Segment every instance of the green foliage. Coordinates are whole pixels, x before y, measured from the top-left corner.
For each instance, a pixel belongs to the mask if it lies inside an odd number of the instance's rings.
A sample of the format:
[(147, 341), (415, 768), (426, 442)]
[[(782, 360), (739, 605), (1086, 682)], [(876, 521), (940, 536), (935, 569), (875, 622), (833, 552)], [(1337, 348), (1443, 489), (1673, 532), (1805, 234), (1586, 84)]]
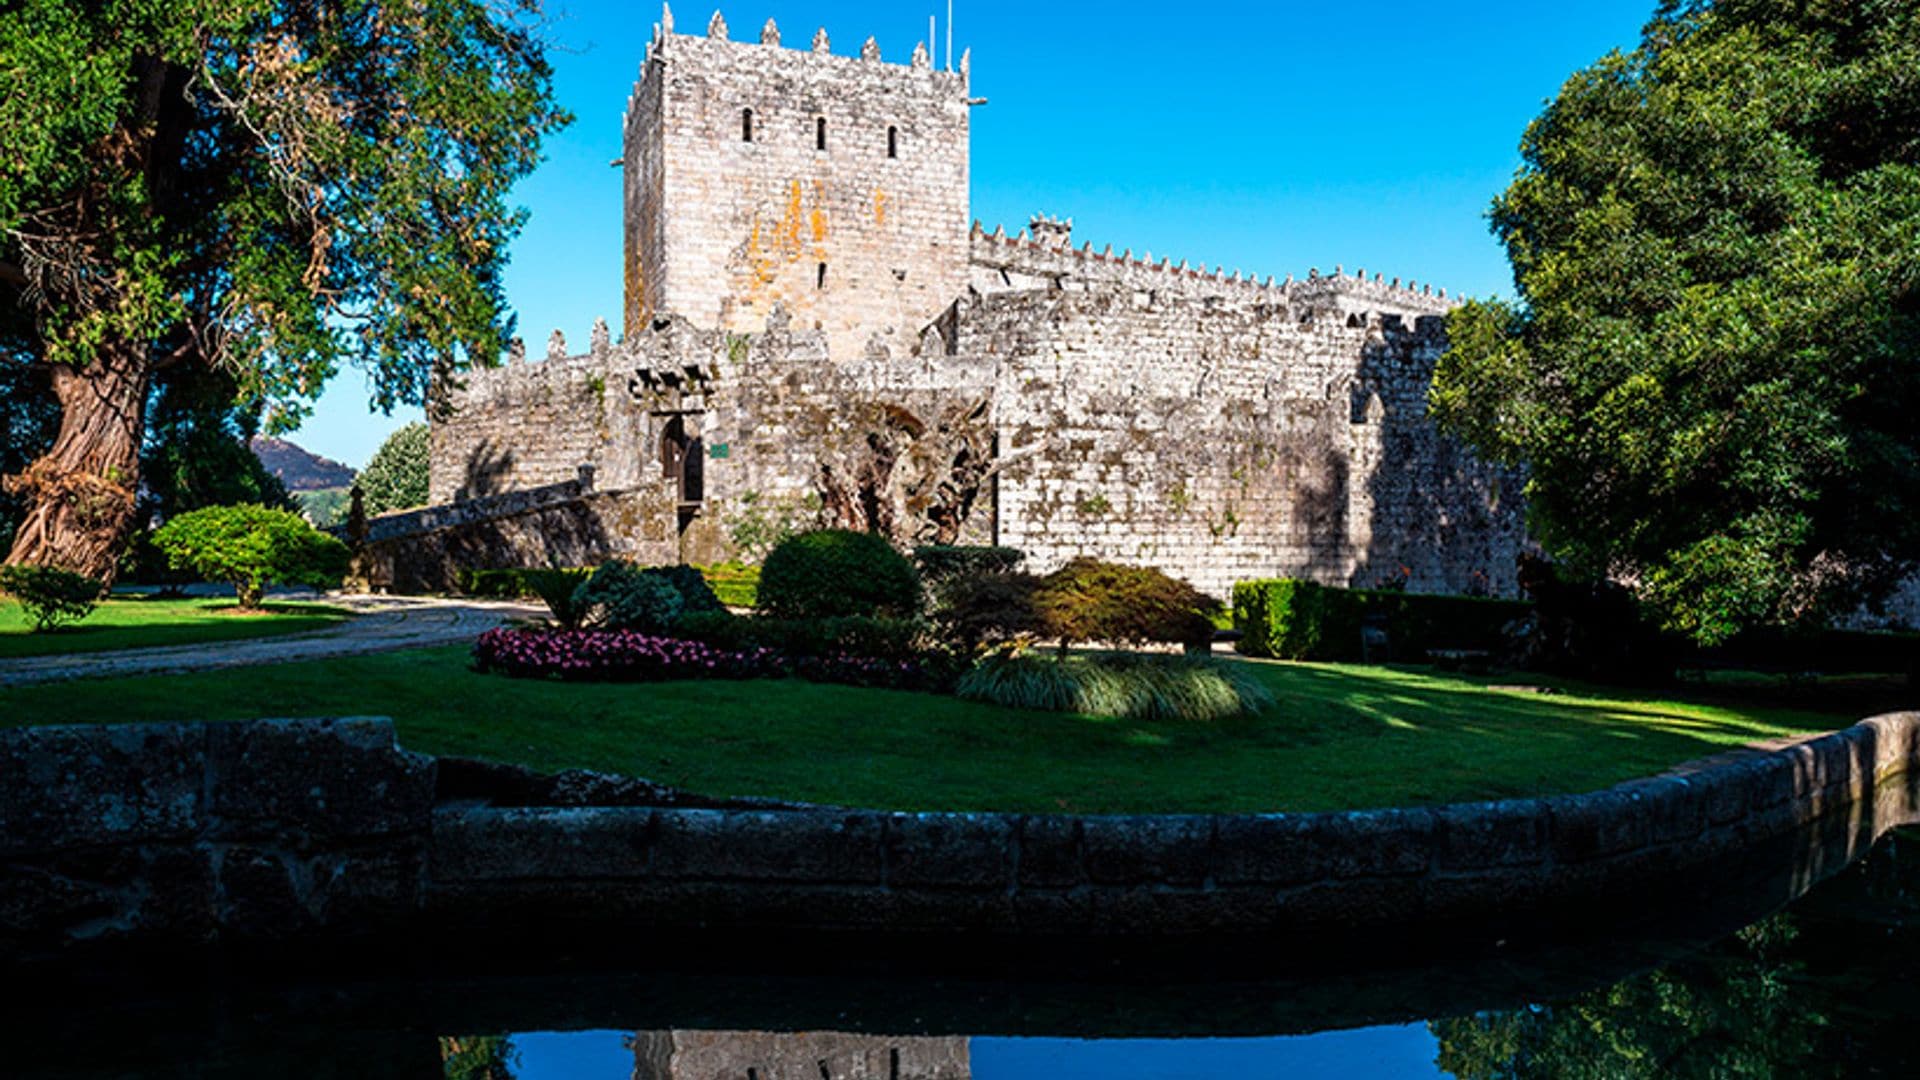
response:
[(527, 583), (524, 571), (512, 568), (502, 569), (476, 569), (463, 567), (456, 571), (456, 584), (461, 593), (474, 597), (507, 599), (538, 598), (536, 594)]
[[(233, 366), (248, 399), (268, 402), (272, 419), (289, 421), (343, 359), (366, 367), (379, 405), (420, 399), (434, 366), (463, 349), (468, 358), (497, 356), (504, 335), (500, 270), (523, 215), (506, 202), (510, 186), (540, 161), (540, 140), (569, 119), (553, 106), (534, 5), (498, 9), (479, 0), (430, 0), (401, 7), (343, 0), (317, 19), (302, 5), (266, 0), (213, 0), (185, 5), (119, 0), (79, 6), (60, 0), (25, 0), (0, 21), (0, 69), (9, 72), (9, 119), (0, 136), (0, 259), (20, 263), (30, 233), (82, 265), (44, 280), (35, 301), (48, 361), (85, 365), (109, 342), (156, 343), (156, 357), (196, 342)], [(63, 241), (80, 235), (105, 239), (69, 249)]]
[(1024, 553), (1016, 548), (999, 546), (946, 545), (925, 545), (914, 548), (913, 560), (928, 588), (937, 592), (943, 583), (963, 577), (986, 574), (1003, 574), (1015, 571), (1024, 559)]
[(994, 572), (951, 576), (937, 587), (931, 618), (940, 640), (954, 651), (970, 655), (990, 647), (1002, 646), (1042, 635), (1047, 629), (1035, 603), (1042, 584), (1039, 577), (1021, 572)]
[(1074, 642), (1090, 641), (1132, 644), (1155, 642), (1195, 645), (1211, 641), (1213, 615), (1222, 605), (1191, 585), (1153, 568), (1136, 567), (1079, 557), (1044, 578), (1033, 602), (1047, 635), (1060, 639), (1062, 649)]
[(233, 583), (242, 609), (257, 609), (268, 583), (302, 584), (317, 588), (337, 588), (351, 558), (344, 543), (315, 529), (300, 516), (288, 511), (247, 504), (202, 508), (171, 519), (153, 534), (153, 543), (167, 555), (170, 567), (191, 571), (207, 579)]
[(1920, 81), (1920, 8), (1910, 3), (1790, 3), (1778, 0), (1662, 4), (1634, 52), (1610, 55), (1572, 77), (1523, 137), (1521, 172), (1492, 208), (1492, 223), (1511, 260), (1522, 304), (1470, 303), (1448, 316), (1449, 349), (1437, 368), (1431, 405), (1443, 425), (1501, 460), (1526, 464), (1532, 529), (1546, 549), (1582, 577), (1631, 581), (1667, 627), (1709, 644), (1747, 627), (1805, 622), (1885, 594), (1920, 553), (1920, 369)]
[(563, 629), (575, 629), (581, 626), (591, 613), (591, 606), (581, 601), (580, 589), (592, 572), (585, 569), (550, 567), (518, 571), (519, 580), (526, 592), (537, 597), (546, 605), (556, 624)]
[(748, 562), (762, 562), (773, 549), (812, 526), (819, 519), (821, 506), (817, 496), (811, 495), (801, 498), (768, 497), (754, 491), (746, 491), (739, 496), (735, 510), (724, 520), (729, 537), (736, 551)]
[[(1438, 1067), (1459, 1080), (1532, 1080), (1536, 1078), (1606, 1078), (1610, 1080), (1702, 1080), (1737, 1077), (1835, 1077), (1875, 1075), (1883, 1071), (1859, 1060), (1861, 1039), (1831, 1030), (1838, 1018), (1828, 1013), (1830, 987), (1852, 980), (1810, 978), (1805, 968), (1831, 962), (1831, 956), (1794, 948), (1798, 930), (1789, 914), (1770, 917), (1697, 954), (1557, 1003), (1434, 1021), (1428, 1026), (1439, 1042)], [(1867, 997), (1874, 980), (1861, 980), (1857, 993)]]
[(738, 616), (722, 611), (684, 614), (674, 628), (673, 635), (734, 651), (766, 647), (794, 657), (822, 657), (840, 655), (889, 660), (919, 659), (927, 652), (928, 625), (914, 617), (851, 616), (811, 619), (786, 619), (760, 615)]
[(317, 527), (325, 528), (345, 523), (350, 507), (350, 489), (342, 487), (292, 493), (291, 497), (301, 513)]
[(437, 1041), (442, 1063), (444, 1080), (515, 1080), (519, 1052), (508, 1035), (440, 1036)]
[(1242, 634), (1236, 650), (1251, 657), (1351, 661), (1363, 658), (1361, 627), (1371, 617), (1384, 626), (1393, 658), (1403, 661), (1422, 661), (1429, 649), (1501, 649), (1506, 625), (1527, 616), (1532, 609), (1528, 603), (1483, 598), (1406, 593), (1398, 590), (1347, 590), (1294, 579), (1268, 579), (1235, 583), (1233, 594), (1233, 627)]
[(424, 506), (429, 498), (430, 432), (427, 423), (416, 421), (403, 426), (388, 436), (356, 478), (356, 484), (361, 488), (366, 512), (372, 515)]
[(684, 604), (680, 592), (667, 576), (644, 572), (626, 562), (616, 560), (605, 563), (579, 584), (571, 600), (573, 605), (586, 611), (585, 618), (611, 629), (633, 630), (656, 634), (666, 632), (681, 615)]
[(1244, 665), (1199, 658), (1120, 654), (1092, 656), (999, 656), (986, 658), (960, 679), (955, 690), (958, 696), (1005, 706), (1156, 722), (1219, 720), (1262, 711), (1273, 705), (1276, 698)]
[(102, 583), (89, 577), (53, 567), (17, 564), (0, 566), (0, 591), (12, 596), (23, 608), (35, 632), (47, 631), (83, 619), (94, 610), (105, 590)]
[(912, 564), (880, 537), (866, 533), (834, 529), (797, 534), (780, 543), (766, 556), (756, 597), (759, 611), (780, 618), (824, 618), (844, 616), (907, 616), (919, 612), (922, 598), (921, 584)]
[(141, 456), (140, 471), (146, 512), (162, 520), (208, 506), (252, 504), (278, 509), (298, 509), (282, 482), (265, 467), (249, 445), (258, 419), (238, 404), (239, 386), (231, 373), (185, 364), (166, 373), (149, 406), (146, 443)]
[(679, 599), (681, 611), (685, 613), (702, 613), (725, 611), (723, 605), (701, 571), (689, 565), (681, 564), (646, 568), (641, 573), (665, 582), (674, 589)]
[(702, 575), (720, 603), (728, 607), (752, 608), (756, 604), (760, 571), (758, 566), (735, 562), (728, 562), (696, 568)]

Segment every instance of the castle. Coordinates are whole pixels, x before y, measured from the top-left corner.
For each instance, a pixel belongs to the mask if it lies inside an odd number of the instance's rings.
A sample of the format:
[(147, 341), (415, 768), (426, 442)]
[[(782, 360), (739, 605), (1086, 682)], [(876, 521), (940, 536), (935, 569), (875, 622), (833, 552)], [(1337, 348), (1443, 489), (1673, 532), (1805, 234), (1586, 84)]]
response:
[(1522, 533), (1518, 481), (1435, 430), (1425, 405), (1450, 301), (1443, 291), (1340, 269), (1277, 282), (1074, 242), (1071, 222), (1037, 216), (1016, 236), (969, 221), (969, 59), (940, 71), (922, 44), (905, 64), (885, 62), (872, 38), (853, 56), (834, 54), (823, 30), (804, 48), (787, 48), (771, 20), (753, 42), (735, 41), (717, 12), (702, 36), (676, 32), (669, 10), (653, 33), (624, 121), (625, 332), (618, 342), (597, 322), (586, 351), (573, 354), (556, 330), (543, 362), (527, 362), (522, 348), (443, 387), (434, 410), (430, 508), (374, 521), (370, 538), (386, 585), (449, 588), (454, 568), (626, 558), (652, 563), (748, 556), (780, 527), (818, 522), (880, 531), (898, 543), (998, 543), (1023, 549), (1042, 572), (1079, 553), (1165, 568), (1218, 595), (1245, 577), (1300, 576), (1337, 584), (1401, 584), (1420, 591), (1510, 593)]

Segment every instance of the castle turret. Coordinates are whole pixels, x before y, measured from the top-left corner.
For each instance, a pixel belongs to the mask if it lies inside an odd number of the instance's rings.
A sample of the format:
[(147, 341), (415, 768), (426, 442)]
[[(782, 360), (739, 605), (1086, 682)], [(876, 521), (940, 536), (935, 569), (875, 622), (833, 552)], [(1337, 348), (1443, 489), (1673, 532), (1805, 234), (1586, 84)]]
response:
[(968, 87), (965, 73), (933, 70), (922, 48), (908, 64), (886, 63), (870, 38), (857, 56), (832, 55), (823, 30), (806, 50), (782, 47), (779, 29), (769, 23), (752, 42), (730, 40), (725, 21), (716, 14), (705, 37), (676, 33), (667, 14), (653, 37), (629, 106), (625, 132), (625, 314), (629, 335), (668, 313), (684, 316), (697, 326), (748, 332), (761, 329), (777, 303), (797, 327), (824, 329), (836, 358), (859, 357), (872, 335), (907, 342), (966, 288), (968, 253)]

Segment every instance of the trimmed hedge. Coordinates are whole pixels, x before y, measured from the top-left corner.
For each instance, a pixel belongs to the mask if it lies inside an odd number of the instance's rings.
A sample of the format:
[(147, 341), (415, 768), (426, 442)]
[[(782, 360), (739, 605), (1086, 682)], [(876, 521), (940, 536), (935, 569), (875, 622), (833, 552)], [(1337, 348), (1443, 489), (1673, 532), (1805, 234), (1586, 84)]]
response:
[(684, 614), (674, 628), (676, 635), (731, 650), (770, 649), (795, 657), (840, 655), (902, 660), (921, 656), (928, 626), (920, 619), (859, 616), (819, 619), (785, 619), (762, 615), (738, 616), (722, 611)]
[(1245, 655), (1297, 660), (1356, 661), (1362, 658), (1361, 629), (1371, 615), (1384, 621), (1390, 653), (1400, 661), (1422, 661), (1430, 649), (1500, 649), (1505, 625), (1530, 613), (1531, 604), (1521, 601), (1384, 591), (1343, 589), (1295, 579), (1268, 579), (1236, 583), (1233, 594), (1233, 626), (1243, 635), (1235, 648)]
[(920, 612), (923, 595), (919, 577), (912, 564), (877, 535), (840, 529), (827, 529), (798, 534), (783, 541), (765, 558), (755, 603), (759, 612), (780, 618), (808, 619), (856, 616), (909, 616)]
[(1795, 672), (1907, 674), (1920, 676), (1920, 633), (1830, 629), (1803, 633), (1775, 630), (1751, 630), (1722, 645), (1701, 650), (1681, 662), (1712, 667)]

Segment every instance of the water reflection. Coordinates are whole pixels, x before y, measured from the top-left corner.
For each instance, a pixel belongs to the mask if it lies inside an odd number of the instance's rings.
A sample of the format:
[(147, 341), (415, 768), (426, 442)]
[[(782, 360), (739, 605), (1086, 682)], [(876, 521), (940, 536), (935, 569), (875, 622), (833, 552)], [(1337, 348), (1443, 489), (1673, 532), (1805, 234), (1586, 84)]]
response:
[(1695, 955), (1560, 1002), (1434, 1021), (1428, 1025), (1440, 1041), (1439, 1068), (1462, 1080), (1521, 1080), (1539, 1078), (1908, 1077), (1920, 1075), (1920, 1056), (1908, 1025), (1920, 1016), (1920, 888), (1920, 832), (1890, 833), (1866, 862), (1814, 891), (1786, 912), (1761, 920)]
[(970, 1080), (969, 1043), (965, 1037), (900, 1037), (827, 1032), (778, 1033), (768, 1032), (663, 1030), (637, 1032), (623, 1041), (632, 1054), (631, 1080), (698, 1080), (737, 1076), (746, 1080)]
[(1908, 1024), (1920, 1014), (1920, 831), (1885, 836), (1871, 857), (1776, 913), (1688, 955), (1584, 992), (1525, 1005), (1429, 1020), (1268, 1038), (1091, 1039), (669, 1029), (440, 1039), (446, 1077), (470, 1080), (556, 1080), (561, 1077), (629, 1077), (636, 1080), (1004, 1080), (1083, 1075), (1119, 1080), (1275, 1075), (1457, 1078), (1461, 1080), (1615, 1080), (1746, 1077), (1904, 1077), (1920, 1075), (1920, 1062)]
[(1358, 956), (1337, 942), (1316, 960), (1272, 947), (1221, 969), (1100, 962), (1068, 968), (1029, 955), (958, 968), (884, 940), (836, 941), (808, 953), (804, 941), (687, 940), (630, 926), (620, 935), (646, 962), (609, 961), (614, 942), (592, 938), (587, 957), (516, 947), (511, 935), (444, 942), (437, 949), (309, 967), (195, 972), (178, 963), (73, 975), (60, 988), (35, 980), (33, 997), (0, 1014), (1, 1076), (267, 1077), (272, 1076), (492, 1080), (695, 1078), (702, 1080), (1021, 1080), (1077, 1075), (1164, 1080), (1221, 1076), (1544, 1078), (1920, 1076), (1910, 1025), (1920, 1006), (1920, 832), (1888, 833), (1866, 858), (1792, 899), (1912, 805), (1904, 790), (1898, 806), (1858, 808), (1756, 857), (1772, 861), (1772, 877), (1723, 876), (1630, 931), (1572, 920), (1530, 949), (1435, 937), (1444, 955)]

